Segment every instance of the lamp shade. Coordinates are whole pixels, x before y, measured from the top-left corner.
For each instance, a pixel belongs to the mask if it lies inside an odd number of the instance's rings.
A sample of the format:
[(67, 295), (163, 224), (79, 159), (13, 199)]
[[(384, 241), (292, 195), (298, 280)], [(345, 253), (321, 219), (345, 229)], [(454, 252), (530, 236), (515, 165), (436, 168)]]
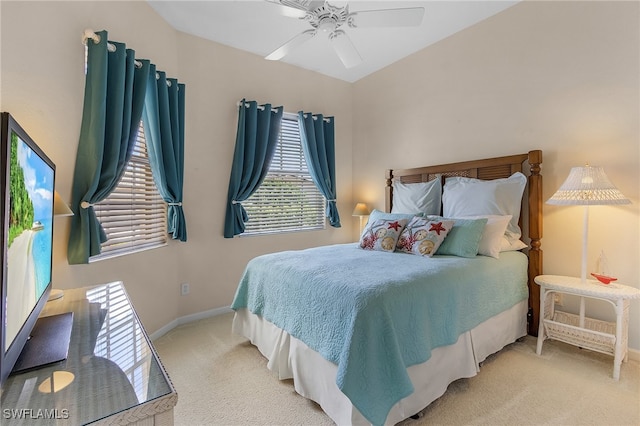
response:
[(73, 216), (74, 214), (67, 204), (58, 193), (57, 191), (54, 191), (54, 216)]
[(568, 177), (557, 191), (547, 202), (547, 204), (558, 205), (613, 205), (630, 204), (630, 202), (608, 179), (602, 167), (589, 165), (582, 167), (573, 167)]
[(370, 210), (367, 205), (366, 203), (357, 203), (352, 214), (354, 216), (366, 216), (370, 214)]

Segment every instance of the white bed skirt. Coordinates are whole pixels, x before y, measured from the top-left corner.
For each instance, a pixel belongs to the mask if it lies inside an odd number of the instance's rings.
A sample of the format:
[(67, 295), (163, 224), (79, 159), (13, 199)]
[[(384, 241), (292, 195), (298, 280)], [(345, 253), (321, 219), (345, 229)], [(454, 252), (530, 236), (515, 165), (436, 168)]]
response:
[[(449, 384), (458, 379), (475, 376), (479, 370), (479, 364), (489, 356), (526, 334), (526, 324), (527, 302), (526, 300), (482, 323), (470, 331), (461, 335), (455, 344), (434, 349), (431, 357), (427, 362), (409, 367), (408, 372), (415, 389), (414, 393), (398, 402), (389, 412), (385, 424), (393, 425), (417, 413), (442, 395), (446, 390)], [(325, 359), (305, 344), (269, 322), (245, 309), (236, 311), (233, 322), (232, 330), (250, 340), (268, 360), (268, 368), (276, 373), (280, 379), (293, 379), (296, 392), (305, 397), (318, 403), (329, 417), (338, 425), (366, 425), (371, 423), (351, 404), (349, 399), (339, 390), (335, 382), (337, 366)]]

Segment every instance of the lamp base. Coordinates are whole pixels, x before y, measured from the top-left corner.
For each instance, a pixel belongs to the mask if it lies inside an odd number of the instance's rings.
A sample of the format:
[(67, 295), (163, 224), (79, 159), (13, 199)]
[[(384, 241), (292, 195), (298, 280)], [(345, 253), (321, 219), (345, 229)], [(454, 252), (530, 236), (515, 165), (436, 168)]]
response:
[(60, 289), (52, 289), (49, 295), (48, 300), (49, 301), (51, 301), (59, 299), (63, 297), (64, 295), (64, 291)]

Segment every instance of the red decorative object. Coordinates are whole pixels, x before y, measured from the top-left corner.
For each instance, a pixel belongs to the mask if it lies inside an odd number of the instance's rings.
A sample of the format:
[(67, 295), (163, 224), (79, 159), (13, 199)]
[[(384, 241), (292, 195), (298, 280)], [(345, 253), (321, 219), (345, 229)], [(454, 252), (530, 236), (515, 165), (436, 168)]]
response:
[(590, 274), (593, 276), (599, 281), (604, 284), (609, 284), (609, 283), (617, 280), (617, 278), (611, 277), (604, 275), (593, 273)]

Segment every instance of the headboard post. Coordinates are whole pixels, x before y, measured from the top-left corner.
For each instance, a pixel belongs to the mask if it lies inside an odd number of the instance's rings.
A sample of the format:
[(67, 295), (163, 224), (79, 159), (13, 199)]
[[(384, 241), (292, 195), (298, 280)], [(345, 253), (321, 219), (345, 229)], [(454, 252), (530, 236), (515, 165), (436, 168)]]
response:
[(534, 150), (529, 152), (528, 162), (530, 166), (530, 175), (528, 179), (529, 227), (529, 239), (530, 237), (528, 276), (529, 282), (529, 305), (532, 309), (533, 315), (529, 324), (529, 328), (528, 333), (537, 337), (539, 322), (540, 290), (534, 281), (535, 277), (543, 273), (542, 267), (543, 263), (543, 253), (541, 249), (542, 227), (542, 178), (540, 165), (542, 161), (542, 151), (538, 150)]
[(385, 211), (387, 212), (391, 212), (392, 206), (392, 186), (393, 174), (392, 170), (387, 169), (385, 175), (386, 180), (385, 193)]

